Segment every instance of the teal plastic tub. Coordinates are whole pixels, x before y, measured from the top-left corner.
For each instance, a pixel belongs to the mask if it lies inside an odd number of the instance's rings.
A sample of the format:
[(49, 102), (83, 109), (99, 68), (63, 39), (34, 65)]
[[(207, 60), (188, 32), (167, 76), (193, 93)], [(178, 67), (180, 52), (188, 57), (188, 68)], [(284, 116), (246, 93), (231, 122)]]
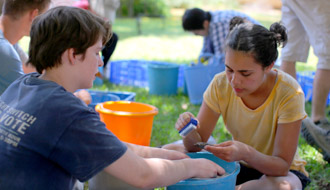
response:
[(218, 189), (225, 190), (233, 190), (235, 189), (236, 181), (237, 176), (240, 171), (240, 166), (238, 162), (227, 162), (215, 156), (211, 153), (207, 152), (199, 152), (195, 153), (188, 153), (188, 155), (192, 158), (205, 158), (211, 160), (219, 165), (225, 169), (226, 173), (225, 175), (217, 177), (218, 178), (204, 178), (206, 179), (198, 178), (193, 178), (181, 181), (173, 185), (167, 187), (167, 190), (220, 190)]
[(147, 70), (148, 76), (149, 92), (150, 94), (159, 95), (176, 95), (177, 93), (178, 87), (178, 83), (179, 65), (170, 63), (162, 62), (150, 62), (148, 65)]

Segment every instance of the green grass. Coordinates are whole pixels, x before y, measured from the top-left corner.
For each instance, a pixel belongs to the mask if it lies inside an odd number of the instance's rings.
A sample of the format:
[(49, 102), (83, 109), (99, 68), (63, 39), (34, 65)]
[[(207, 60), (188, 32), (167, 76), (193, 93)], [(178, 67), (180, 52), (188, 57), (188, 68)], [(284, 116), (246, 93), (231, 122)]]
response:
[[(118, 18), (115, 23), (113, 29), (119, 36), (119, 42), (111, 60), (130, 59), (140, 59), (164, 61), (183, 64), (187, 64), (196, 60), (202, 45), (202, 38), (183, 31), (181, 28), (181, 17), (171, 17), (165, 19), (165, 25), (161, 19), (143, 18), (141, 22), (142, 30), (142, 34), (138, 36), (135, 19), (124, 19)], [(114, 85), (106, 81), (104, 85), (100, 87), (94, 87), (97, 89), (115, 91), (130, 91), (136, 93), (136, 101), (154, 105), (159, 109), (159, 113), (155, 116), (153, 126), (151, 142), (151, 146), (157, 146), (169, 143), (180, 139), (178, 132), (174, 129), (174, 125), (178, 117), (182, 112), (189, 111), (194, 114), (198, 113), (199, 107), (190, 103), (188, 97), (182, 94), (181, 88), (177, 96), (161, 96), (149, 95), (147, 89), (127, 86)], [(304, 139), (300, 138), (298, 150), (302, 158), (308, 162), (306, 169), (310, 174), (312, 181), (307, 190), (321, 189), (330, 189), (330, 166), (322, 158), (321, 154), (305, 142)], [(223, 125), (222, 119), (220, 119), (213, 134), (217, 142), (222, 142), (231, 138)], [(270, 15), (251, 13), (251, 15), (267, 27), (274, 22), (280, 20), (280, 15)], [(297, 71), (311, 70), (315, 70), (317, 59), (311, 49), (307, 65), (302, 63), (297, 63)], [(23, 48), (27, 50), (29, 38), (25, 38), (19, 42)], [(310, 103), (306, 103), (306, 112), (310, 114)]]

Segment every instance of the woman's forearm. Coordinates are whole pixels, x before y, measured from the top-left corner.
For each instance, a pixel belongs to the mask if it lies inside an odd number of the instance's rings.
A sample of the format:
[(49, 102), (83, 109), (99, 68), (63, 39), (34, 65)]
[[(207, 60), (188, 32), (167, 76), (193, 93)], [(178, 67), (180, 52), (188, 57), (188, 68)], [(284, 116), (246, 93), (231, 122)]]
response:
[(277, 156), (272, 156), (266, 155), (261, 153), (255, 149), (249, 146), (247, 153), (243, 160), (244, 161), (250, 166), (254, 168), (262, 173), (266, 175), (273, 176), (284, 176), (288, 173), (290, 166), (285, 160)]

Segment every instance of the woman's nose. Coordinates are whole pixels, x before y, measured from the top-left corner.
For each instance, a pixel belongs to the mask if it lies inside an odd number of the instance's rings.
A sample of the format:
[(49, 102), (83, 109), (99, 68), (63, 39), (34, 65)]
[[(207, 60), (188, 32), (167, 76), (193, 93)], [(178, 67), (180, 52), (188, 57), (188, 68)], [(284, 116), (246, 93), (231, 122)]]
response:
[(239, 78), (238, 74), (233, 74), (232, 76), (231, 83), (235, 85), (237, 85), (241, 83), (240, 76)]

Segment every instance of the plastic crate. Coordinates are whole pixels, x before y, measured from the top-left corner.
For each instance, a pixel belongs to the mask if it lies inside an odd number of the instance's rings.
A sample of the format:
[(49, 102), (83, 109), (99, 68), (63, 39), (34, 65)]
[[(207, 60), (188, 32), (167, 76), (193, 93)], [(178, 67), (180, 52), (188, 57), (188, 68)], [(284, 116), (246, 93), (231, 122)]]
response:
[[(109, 73), (110, 79), (109, 79), (111, 83), (130, 86), (143, 87), (147, 87), (149, 86), (148, 81), (148, 74), (147, 67), (148, 69), (148, 64), (157, 63), (161, 63), (159, 62), (143, 60), (118, 60), (116, 61), (111, 61), (110, 64), (110, 68)], [(178, 87), (183, 87), (184, 83), (184, 79), (183, 70), (184, 65), (180, 65), (179, 70), (178, 83)]]
[(132, 86), (142, 87), (146, 87), (148, 86), (147, 75), (147, 67), (148, 61), (142, 60), (119, 60), (117, 61), (111, 61), (110, 64), (110, 82), (117, 84)]
[(135, 101), (135, 98), (136, 94), (132, 92), (122, 92), (104, 91), (92, 90), (88, 90), (92, 98), (92, 103), (87, 106), (94, 108), (95, 108), (96, 104), (108, 101), (116, 101), (120, 100), (131, 101)]
[[(299, 83), (305, 95), (305, 101), (312, 101), (313, 89), (313, 83), (315, 72), (311, 71), (306, 71), (302, 72), (298, 72), (297, 75), (297, 80)], [(330, 105), (330, 95), (329, 93), (327, 101), (327, 105)]]

